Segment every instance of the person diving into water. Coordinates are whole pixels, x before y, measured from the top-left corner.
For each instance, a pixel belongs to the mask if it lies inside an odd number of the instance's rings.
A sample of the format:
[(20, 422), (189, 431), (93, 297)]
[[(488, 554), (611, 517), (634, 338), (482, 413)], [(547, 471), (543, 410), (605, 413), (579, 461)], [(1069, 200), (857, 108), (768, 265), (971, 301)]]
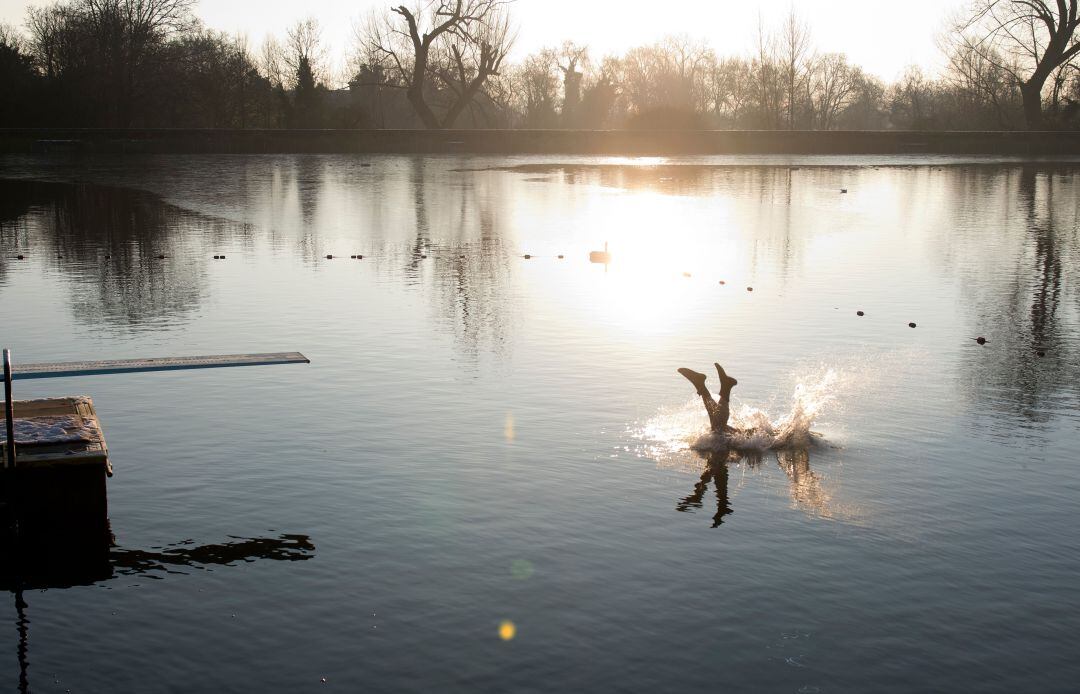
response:
[(736, 431), (727, 425), (730, 417), (730, 400), (731, 390), (739, 383), (736, 379), (728, 376), (723, 368), (718, 364), (713, 364), (717, 370), (721, 384), (719, 400), (714, 399), (710, 391), (706, 388), (705, 383), (707, 376), (687, 368), (681, 368), (677, 371), (691, 382), (702, 399), (709, 417), (712, 431), (717, 434), (725, 437)]

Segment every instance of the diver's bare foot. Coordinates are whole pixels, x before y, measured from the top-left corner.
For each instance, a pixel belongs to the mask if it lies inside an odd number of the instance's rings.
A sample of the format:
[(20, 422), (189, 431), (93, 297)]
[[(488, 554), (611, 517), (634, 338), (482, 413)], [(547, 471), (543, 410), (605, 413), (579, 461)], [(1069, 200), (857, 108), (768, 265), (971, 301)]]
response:
[(728, 376), (719, 363), (713, 363), (716, 369), (720, 379), (722, 388), (730, 389), (738, 385), (737, 379)]
[(677, 371), (691, 382), (699, 392), (705, 390), (705, 382), (707, 378), (706, 374), (699, 373), (687, 368), (681, 368)]

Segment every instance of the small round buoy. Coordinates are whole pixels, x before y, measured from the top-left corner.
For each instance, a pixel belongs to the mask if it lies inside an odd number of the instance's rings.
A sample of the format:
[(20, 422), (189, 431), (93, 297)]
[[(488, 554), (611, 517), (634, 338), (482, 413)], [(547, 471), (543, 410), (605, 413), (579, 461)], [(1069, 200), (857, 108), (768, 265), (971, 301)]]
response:
[(980, 336), (981, 337), (975, 338), (975, 340), (979, 345), (984, 345), (988, 344), (988, 340), (984, 337)]
[(332, 255), (328, 255), (327, 254), (326, 259), (330, 260), (334, 259), (334, 256)]
[(533, 257), (529, 254), (525, 254), (524, 257), (524, 259), (530, 259)]
[(356, 259), (356, 255), (352, 255), (351, 254), (350, 259)]
[(866, 316), (865, 315), (865, 312), (861, 310), (857, 311), (857, 316), (862, 317)]
[(105, 260), (109, 260), (111, 259), (111, 255), (105, 255), (104, 258)]
[(1036, 352), (1038, 357), (1042, 358), (1046, 356), (1046, 352), (1041, 350)]
[(846, 189), (841, 189), (840, 192), (842, 194), (846, 194), (848, 193), (848, 189), (844, 188)]
[(226, 258), (226, 256), (225, 255), (221, 255), (220, 258), (221, 260), (225, 260)]
[(561, 254), (557, 256), (559, 260), (561, 260), (565, 259), (565, 256)]
[(917, 324), (913, 322), (912, 322), (908, 324), (909, 327), (915, 329), (913, 328), (917, 328)]
[(428, 257), (428, 255), (424, 254), (425, 255), (421, 255), (421, 259), (427, 259)]
[(466, 255), (464, 254), (462, 254), (458, 257), (461, 259), (465, 259), (466, 257)]
[(164, 254), (160, 254), (158, 257), (159, 260), (163, 260), (167, 258), (166, 257)]
[(363, 260), (364, 258), (364, 256), (362, 255), (357, 255), (356, 258), (358, 260)]
[(754, 290), (755, 289), (751, 286), (747, 287), (747, 289), (748, 292), (753, 292)]
[(722, 280), (720, 280), (719, 283), (720, 286), (726, 286), (726, 281)]
[(16, 256), (18, 260), (23, 260), (25, 259), (24, 255), (20, 255), (22, 254)]

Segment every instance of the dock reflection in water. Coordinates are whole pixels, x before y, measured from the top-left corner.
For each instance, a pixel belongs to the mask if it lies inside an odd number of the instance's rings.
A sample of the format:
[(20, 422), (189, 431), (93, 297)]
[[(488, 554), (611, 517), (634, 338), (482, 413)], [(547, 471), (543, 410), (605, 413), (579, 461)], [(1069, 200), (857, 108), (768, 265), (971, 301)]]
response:
[(315, 547), (308, 536), (292, 534), (255, 538), (232, 537), (224, 543), (197, 545), (190, 539), (150, 550), (128, 549), (113, 545), (112, 534), (97, 538), (81, 538), (77, 541), (50, 542), (42, 538), (23, 538), (17, 545), (7, 540), (0, 548), (6, 561), (0, 571), (0, 589), (13, 593), (16, 610), (17, 654), (19, 666), (18, 693), (27, 694), (30, 690), (29, 628), (32, 623), (26, 611), (30, 608), (25, 596), (25, 591), (89, 586), (120, 576), (143, 576), (162, 580), (167, 574), (184, 575), (185, 569), (208, 570), (220, 566), (231, 566), (263, 560), (286, 561), (306, 561), (315, 555)]

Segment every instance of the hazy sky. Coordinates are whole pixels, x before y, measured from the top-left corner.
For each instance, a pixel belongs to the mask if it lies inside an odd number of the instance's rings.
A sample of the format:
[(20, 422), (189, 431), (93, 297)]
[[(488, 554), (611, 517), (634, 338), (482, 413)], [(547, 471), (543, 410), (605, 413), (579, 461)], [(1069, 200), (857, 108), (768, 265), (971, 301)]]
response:
[[(594, 55), (621, 51), (629, 47), (654, 41), (666, 35), (682, 33), (705, 39), (722, 54), (744, 54), (752, 48), (760, 11), (767, 25), (777, 25), (791, 6), (809, 24), (817, 50), (846, 52), (853, 61), (888, 81), (896, 77), (907, 64), (918, 64), (933, 72), (942, 63), (935, 39), (941, 34), (948, 14), (965, 0), (910, 0), (888, 4), (872, 0), (794, 0), (790, 3), (762, 0), (669, 0), (653, 3), (625, 0), (517, 0), (513, 10), (519, 29), (516, 57), (568, 38), (592, 46)], [(237, 0), (201, 0), (197, 11), (208, 26), (225, 31), (246, 33), (255, 47), (266, 34), (284, 35), (285, 28), (303, 16), (312, 15), (321, 21), (325, 39), (335, 59), (344, 54), (354, 21), (374, 8), (390, 8), (392, 0), (307, 0), (300, 2)], [(28, 5), (46, 4), (48, 0), (0, 0), (0, 21), (21, 25)]]

